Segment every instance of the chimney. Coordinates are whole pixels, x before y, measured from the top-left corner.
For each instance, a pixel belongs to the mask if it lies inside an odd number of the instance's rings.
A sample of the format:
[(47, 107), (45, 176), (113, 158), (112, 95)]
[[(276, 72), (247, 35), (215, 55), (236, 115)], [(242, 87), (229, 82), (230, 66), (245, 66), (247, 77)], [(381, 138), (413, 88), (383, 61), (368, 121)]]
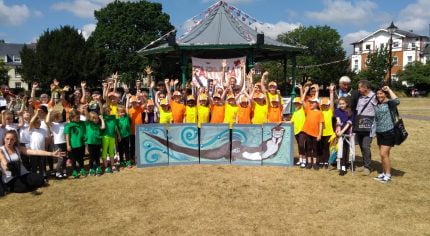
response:
[(408, 31), (412, 33), (414, 31), (412, 29)]

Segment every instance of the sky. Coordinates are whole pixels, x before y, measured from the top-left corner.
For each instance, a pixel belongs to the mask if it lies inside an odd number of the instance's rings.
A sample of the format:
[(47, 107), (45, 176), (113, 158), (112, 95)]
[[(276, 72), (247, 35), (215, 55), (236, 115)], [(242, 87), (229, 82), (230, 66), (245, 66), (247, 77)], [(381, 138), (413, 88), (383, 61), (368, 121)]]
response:
[[(424, 35), (429, 35), (430, 14), (430, 0), (299, 0), (224, 0), (264, 24), (258, 28), (269, 36), (275, 38), (278, 34), (292, 30), (300, 26), (321, 25), (327, 25), (337, 30), (343, 39), (343, 46), (349, 54), (352, 50), (351, 43), (381, 28), (386, 28), (392, 21), (401, 29)], [(96, 22), (92, 12), (105, 6), (114, 0), (0, 0), (0, 38), (9, 43), (27, 43), (36, 42), (39, 36), (48, 29), (53, 29), (66, 25), (73, 26), (82, 32), (83, 36), (87, 38), (95, 28)], [(211, 5), (218, 1), (214, 0), (152, 0), (163, 4), (163, 11), (170, 15), (171, 22), (178, 30), (182, 29), (191, 18), (201, 13)]]

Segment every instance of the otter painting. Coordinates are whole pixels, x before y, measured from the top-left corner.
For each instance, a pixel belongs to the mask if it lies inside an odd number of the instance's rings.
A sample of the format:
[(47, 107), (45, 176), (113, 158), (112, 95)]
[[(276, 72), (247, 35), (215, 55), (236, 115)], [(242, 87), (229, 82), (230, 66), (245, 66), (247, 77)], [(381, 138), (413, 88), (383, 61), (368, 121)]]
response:
[[(241, 154), (239, 155), (231, 155), (244, 160), (259, 161), (267, 159), (277, 155), (280, 148), (284, 134), (284, 128), (280, 126), (276, 126), (272, 128), (271, 138), (265, 141), (263, 141), (261, 147), (249, 147), (244, 145), (241, 141), (235, 140), (231, 141), (231, 153)], [(212, 149), (204, 150), (200, 150), (200, 155), (206, 159), (213, 160), (218, 160), (223, 158), (228, 159), (230, 158), (230, 142), (227, 142), (222, 145), (218, 147)], [(199, 158), (199, 150), (185, 147), (177, 145), (164, 139), (149, 133), (145, 134), (157, 141), (163, 145), (176, 152)]]

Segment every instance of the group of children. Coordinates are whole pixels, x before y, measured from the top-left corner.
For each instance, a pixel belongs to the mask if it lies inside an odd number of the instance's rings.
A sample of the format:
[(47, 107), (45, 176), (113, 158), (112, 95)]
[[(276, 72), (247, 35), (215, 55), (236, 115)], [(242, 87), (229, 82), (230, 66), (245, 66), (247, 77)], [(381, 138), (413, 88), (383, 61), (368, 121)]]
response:
[[(122, 168), (134, 166), (135, 132), (137, 125), (148, 123), (196, 123), (199, 127), (203, 123), (252, 124), (261, 124), (267, 122), (282, 122), (283, 101), (275, 82), (269, 82), (267, 91), (265, 84), (269, 74), (265, 72), (257, 83), (253, 83), (253, 74), (252, 70), (240, 84), (236, 84), (236, 78), (232, 77), (215, 85), (212, 80), (208, 87), (200, 87), (195, 83), (188, 84), (185, 89), (181, 88), (175, 80), (166, 79), (155, 86), (155, 82), (150, 82), (149, 91), (141, 90), (141, 82), (137, 80), (135, 88), (131, 89), (125, 86), (117, 89), (119, 76), (115, 74), (108, 80), (102, 83), (102, 90), (89, 90), (85, 82), (81, 82), (81, 86), (72, 91), (69, 86), (61, 87), (56, 79), (51, 85), (51, 94), (42, 94), (36, 98), (36, 92), (39, 88), (37, 82), (33, 83), (30, 97), (13, 95), (8, 89), (2, 92), (0, 99), (4, 99), (7, 106), (2, 107), (2, 125), (0, 129), (0, 136), (3, 137), (6, 131), (15, 130), (19, 138), (19, 144), (33, 150), (45, 150), (67, 152), (66, 158), (59, 158), (54, 170), (54, 160), (50, 157), (30, 157), (22, 156), (22, 161), (25, 167), (32, 172), (42, 175), (46, 178), (53, 174), (57, 179), (68, 178), (67, 166), (71, 166), (71, 176), (77, 178), (89, 175), (98, 175), (115, 172)], [(88, 170), (84, 164), (84, 156), (89, 156)], [(147, 72), (149, 78), (152, 72), (149, 68)]]
[(299, 85), (300, 93), (300, 97), (295, 98), (293, 102), (295, 107), (295, 111), (292, 116), (291, 120), (294, 124), (294, 132), (298, 147), (299, 157), (298, 165), (302, 168), (313, 169), (317, 170), (321, 168), (329, 169), (330, 143), (333, 143), (333, 137), (337, 138), (341, 140), (343, 149), (341, 153), (339, 175), (344, 176), (347, 171), (347, 165), (349, 161), (349, 138), (352, 133), (353, 113), (349, 106), (349, 99), (344, 97), (338, 98), (336, 109), (334, 104), (335, 88), (334, 84), (329, 87), (330, 94), (329, 98), (326, 97), (319, 99), (319, 86), (316, 84), (307, 83), (303, 86)]

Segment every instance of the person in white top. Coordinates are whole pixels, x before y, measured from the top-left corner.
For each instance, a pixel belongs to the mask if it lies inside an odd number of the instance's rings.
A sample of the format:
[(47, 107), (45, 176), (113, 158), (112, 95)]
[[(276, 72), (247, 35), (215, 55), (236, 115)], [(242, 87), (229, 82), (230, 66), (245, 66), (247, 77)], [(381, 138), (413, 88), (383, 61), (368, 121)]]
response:
[[(67, 151), (66, 141), (64, 133), (64, 128), (66, 123), (64, 114), (58, 111), (53, 111), (50, 109), (47, 116), (46, 122), (50, 128), (51, 132), (53, 136), (53, 150), (63, 152)], [(56, 168), (56, 178), (58, 179), (67, 178), (66, 161), (67, 157), (63, 158), (61, 156), (58, 160)]]
[[(46, 141), (49, 137), (48, 138), (48, 133), (45, 129), (41, 128), (41, 124), (42, 122), (40, 118), (39, 117), (41, 112), (43, 112), (39, 109), (38, 109), (35, 114), (32, 118), (30, 122), (29, 128), (30, 140), (30, 149), (35, 150), (43, 150), (44, 152), (46, 145)], [(38, 173), (43, 176), (46, 177), (45, 165), (45, 157), (38, 157), (36, 158), (31, 158), (31, 171), (34, 173)]]
[(34, 173), (30, 173), (21, 162), (21, 154), (25, 155), (34, 156), (41, 156), (62, 157), (66, 154), (63, 152), (49, 152), (41, 150), (34, 150), (28, 149), (23, 146), (18, 146), (18, 137), (16, 131), (7, 131), (4, 138), (4, 146), (0, 146), (0, 170), (2, 174), (2, 181), (8, 188), (10, 192), (23, 193), (36, 190), (38, 188), (44, 185), (43, 177)]

